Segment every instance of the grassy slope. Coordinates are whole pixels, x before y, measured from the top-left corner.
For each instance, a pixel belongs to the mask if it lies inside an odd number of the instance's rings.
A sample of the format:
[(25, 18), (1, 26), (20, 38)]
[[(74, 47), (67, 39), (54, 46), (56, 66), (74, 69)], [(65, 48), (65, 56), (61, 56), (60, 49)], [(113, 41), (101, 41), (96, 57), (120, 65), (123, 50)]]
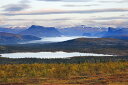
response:
[(109, 62), (107, 63), (91, 63), (73, 64), (14, 64), (4, 65), (0, 65), (0, 84), (8, 85), (12, 84), (13, 85), (112, 85), (115, 83), (116, 83), (123, 85), (127, 85), (128, 83), (128, 62)]

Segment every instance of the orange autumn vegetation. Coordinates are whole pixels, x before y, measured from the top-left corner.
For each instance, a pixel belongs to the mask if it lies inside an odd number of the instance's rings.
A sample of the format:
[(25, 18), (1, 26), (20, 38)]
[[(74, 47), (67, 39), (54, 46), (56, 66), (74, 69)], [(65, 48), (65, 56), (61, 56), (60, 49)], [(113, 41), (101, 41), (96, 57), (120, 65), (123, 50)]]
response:
[(126, 73), (128, 68), (128, 62), (110, 62), (106, 63), (90, 63), (74, 64), (14, 64), (0, 65), (0, 82), (6, 82), (10, 81), (9, 82), (17, 79), (26, 78), (36, 78), (34, 77), (43, 78), (49, 78), (64, 79), (68, 79), (74, 76), (84, 76), (104, 74), (106, 75), (107, 74), (109, 75)]

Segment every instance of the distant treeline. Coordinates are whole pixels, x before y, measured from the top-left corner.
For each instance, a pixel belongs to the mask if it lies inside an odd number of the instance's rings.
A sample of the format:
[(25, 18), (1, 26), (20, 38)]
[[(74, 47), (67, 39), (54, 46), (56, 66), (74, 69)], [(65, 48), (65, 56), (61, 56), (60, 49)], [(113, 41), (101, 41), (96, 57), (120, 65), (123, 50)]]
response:
[(90, 57), (77, 57), (67, 58), (61, 59), (63, 58), (57, 59), (48, 59), (34, 58), (6, 58), (0, 57), (0, 64), (31, 64), (38, 63), (43, 64), (41, 63), (49, 64), (53, 64), (51, 63), (58, 64), (62, 63), (65, 64), (73, 64), (88, 63), (97, 63), (112, 62), (121, 62), (128, 61), (128, 56), (111, 56), (101, 57), (103, 56), (99, 57), (92, 57), (88, 56)]

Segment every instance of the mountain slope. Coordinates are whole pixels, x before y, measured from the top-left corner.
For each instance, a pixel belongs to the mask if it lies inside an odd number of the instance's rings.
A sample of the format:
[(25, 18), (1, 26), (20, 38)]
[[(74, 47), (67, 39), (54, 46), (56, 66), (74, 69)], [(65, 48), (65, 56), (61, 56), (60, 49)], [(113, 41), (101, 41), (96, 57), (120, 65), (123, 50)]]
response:
[[(94, 47), (98, 46), (106, 46), (107, 47), (108, 46), (117, 45), (121, 44), (120, 45), (124, 44), (128, 44), (128, 42), (123, 40), (116, 39), (106, 38), (77, 38), (79, 39), (75, 39), (63, 42), (57, 43), (58, 44), (66, 45), (70, 45), (74, 46), (72, 45), (76, 46), (74, 45), (79, 46), (79, 45), (83, 46), (81, 45), (88, 47), (92, 47), (92, 49), (94, 45)], [(97, 47), (97, 48), (98, 48), (99, 47)]]
[(60, 32), (55, 29), (57, 28), (51, 27), (46, 27), (33, 25), (31, 27), (26, 30), (25, 30), (21, 32), (20, 33), (20, 34), (27, 35), (31, 35), (39, 37), (54, 37), (61, 36), (61, 33)]
[(109, 27), (108, 30), (108, 31), (105, 36), (120, 35), (127, 35), (128, 33), (128, 28), (118, 28), (120, 29), (116, 28)]
[(128, 35), (111, 35), (109, 36), (103, 36), (103, 38), (110, 38), (117, 39), (128, 40)]
[(112, 38), (117, 39), (128, 40), (128, 28), (123, 28), (117, 29), (109, 27), (108, 29), (108, 33), (107, 31), (103, 36), (103, 38)]
[(35, 40), (40, 40), (42, 38), (34, 37), (36, 36), (26, 35), (22, 35), (14, 34), (10, 33), (0, 32), (0, 44), (9, 44), (21, 42)]

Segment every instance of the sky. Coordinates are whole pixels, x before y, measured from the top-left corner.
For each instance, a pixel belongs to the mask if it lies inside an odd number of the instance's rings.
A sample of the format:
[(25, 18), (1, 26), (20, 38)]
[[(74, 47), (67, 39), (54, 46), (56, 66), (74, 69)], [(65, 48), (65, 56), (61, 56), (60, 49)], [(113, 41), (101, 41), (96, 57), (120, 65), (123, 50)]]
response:
[(97, 27), (128, 27), (128, 0), (0, 0), (0, 27), (6, 27), (17, 26), (21, 26), (21, 27), (34, 25), (49, 26), (59, 27), (61, 28), (79, 25), (84, 25), (94, 27), (94, 26)]

